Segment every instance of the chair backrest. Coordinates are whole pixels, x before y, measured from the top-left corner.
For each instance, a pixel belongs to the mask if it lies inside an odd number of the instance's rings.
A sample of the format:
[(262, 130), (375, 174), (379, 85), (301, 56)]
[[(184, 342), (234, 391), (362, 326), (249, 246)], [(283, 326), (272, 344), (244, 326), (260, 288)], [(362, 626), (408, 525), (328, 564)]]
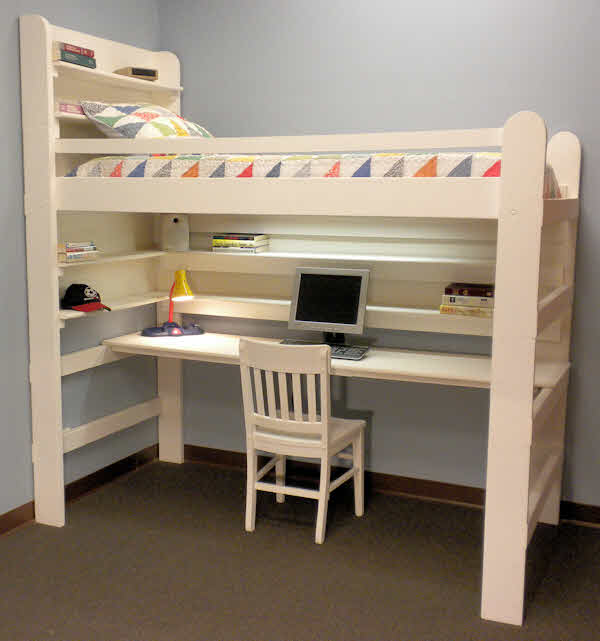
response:
[(274, 440), (293, 437), (310, 439), (311, 444), (327, 447), (330, 412), (330, 348), (326, 345), (314, 345), (298, 346), (246, 339), (240, 339), (239, 354), (247, 437), (254, 440), (256, 430), (260, 431), (262, 440), (266, 435)]

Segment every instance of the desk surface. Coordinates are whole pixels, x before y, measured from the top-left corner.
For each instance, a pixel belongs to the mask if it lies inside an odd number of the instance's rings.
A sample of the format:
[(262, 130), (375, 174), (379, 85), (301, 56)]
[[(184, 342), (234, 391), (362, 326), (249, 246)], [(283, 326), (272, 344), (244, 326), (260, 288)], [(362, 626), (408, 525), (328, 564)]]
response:
[[(491, 359), (486, 356), (381, 348), (371, 348), (366, 356), (358, 362), (332, 358), (332, 375), (341, 376), (452, 385), (456, 386), (485, 388), (490, 387)], [(189, 336), (162, 338), (143, 337), (138, 333), (105, 340), (104, 344), (116, 352), (239, 365), (239, 336), (209, 333), (198, 336)], [(535, 385), (541, 387), (553, 387), (569, 365), (546, 363), (537, 366)], [(257, 338), (256, 340), (275, 341), (280, 339)]]

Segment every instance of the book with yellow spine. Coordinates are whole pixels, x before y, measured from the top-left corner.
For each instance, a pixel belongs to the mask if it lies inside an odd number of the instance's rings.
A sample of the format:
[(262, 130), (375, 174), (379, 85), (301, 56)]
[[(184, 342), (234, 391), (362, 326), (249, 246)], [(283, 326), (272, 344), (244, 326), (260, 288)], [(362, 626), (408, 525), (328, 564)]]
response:
[(486, 318), (491, 318), (493, 314), (493, 309), (467, 306), (449, 305), (442, 304), (440, 307), (440, 313), (445, 314), (467, 316)]

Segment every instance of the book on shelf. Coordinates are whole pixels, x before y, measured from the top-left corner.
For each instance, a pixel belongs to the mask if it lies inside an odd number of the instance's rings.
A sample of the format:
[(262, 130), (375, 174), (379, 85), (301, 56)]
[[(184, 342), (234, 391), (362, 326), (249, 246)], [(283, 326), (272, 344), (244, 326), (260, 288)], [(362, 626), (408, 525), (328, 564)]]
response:
[(82, 66), (93, 69), (96, 68), (96, 62), (95, 58), (94, 58), (63, 50), (56, 51), (53, 57), (54, 61), (61, 61), (79, 65)]
[(64, 113), (76, 114), (81, 115), (85, 115), (82, 105), (76, 102), (57, 101), (56, 106), (56, 111)]
[(494, 284), (469, 283), (453, 282), (446, 286), (444, 293), (446, 295), (472, 296), (481, 297), (494, 297)]
[(214, 247), (257, 247), (266, 245), (270, 244), (268, 239), (260, 240), (227, 239), (213, 238), (212, 245)]
[(53, 41), (53, 51), (54, 55), (61, 51), (65, 51), (67, 52), (85, 56), (90, 58), (94, 58), (95, 54), (94, 50), (89, 49), (85, 48), (72, 44), (58, 41)]
[(240, 254), (254, 254), (263, 252), (268, 249), (268, 245), (261, 245), (263, 246), (251, 247), (219, 247), (217, 246), (212, 248), (213, 252), (223, 253)]
[(64, 241), (58, 243), (57, 249), (59, 252), (72, 251), (79, 251), (83, 249), (97, 249), (96, 245), (94, 241)]
[(262, 233), (247, 233), (225, 232), (220, 233), (213, 233), (212, 236), (213, 240), (223, 240), (225, 239), (234, 240), (259, 241), (268, 239), (270, 235)]
[(467, 296), (443, 294), (442, 299), (442, 304), (447, 305), (454, 305), (472, 307), (480, 307), (493, 309), (494, 305), (494, 297)]
[(58, 252), (57, 255), (58, 262), (64, 263), (67, 262), (82, 262), (88, 260), (93, 260), (97, 258), (100, 252), (97, 250), (90, 250), (92, 251), (70, 252)]
[(440, 313), (443, 314), (478, 317), (485, 318), (491, 318), (493, 314), (493, 308), (477, 307), (441, 304), (440, 307)]
[(150, 81), (156, 81), (158, 78), (158, 69), (135, 67), (125, 67), (123, 68), (117, 69), (113, 72), (116, 74), (123, 75), (130, 77), (142, 79)]

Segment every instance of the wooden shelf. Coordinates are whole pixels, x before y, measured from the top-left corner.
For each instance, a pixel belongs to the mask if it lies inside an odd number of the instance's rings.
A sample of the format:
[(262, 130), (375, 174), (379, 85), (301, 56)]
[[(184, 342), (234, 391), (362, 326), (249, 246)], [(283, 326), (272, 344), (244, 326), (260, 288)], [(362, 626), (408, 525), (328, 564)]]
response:
[(55, 71), (57, 76), (69, 76), (77, 80), (92, 82), (97, 85), (108, 85), (112, 87), (116, 87), (127, 88), (139, 91), (155, 92), (160, 91), (168, 93), (178, 93), (182, 91), (182, 87), (165, 85), (157, 81), (152, 82), (99, 70), (57, 60), (54, 64)]
[[(148, 292), (143, 294), (111, 299), (104, 299), (101, 301), (113, 310), (111, 311), (119, 311), (133, 308), (149, 304), (157, 303), (169, 299), (168, 293), (164, 292)], [(64, 321), (71, 320), (91, 315), (88, 313), (74, 310), (62, 309), (59, 312), (59, 320)], [(102, 311), (90, 313), (93, 314), (106, 313)]]
[(144, 260), (159, 257), (165, 254), (167, 252), (160, 250), (141, 250), (128, 253), (109, 253), (102, 255), (96, 259), (70, 262), (59, 262), (57, 266), (61, 269), (85, 266), (89, 265), (110, 263), (119, 262)]
[(267, 251), (256, 254), (217, 252), (206, 250), (192, 250), (187, 252), (166, 252), (161, 259), (161, 267), (165, 269), (177, 269), (183, 266), (190, 271), (233, 271), (247, 273), (267, 274), (280, 273), (292, 274), (300, 263), (304, 266), (317, 266), (327, 264), (368, 267), (376, 278), (397, 278), (401, 268), (403, 280), (488, 282), (493, 281), (495, 260), (471, 258), (428, 257), (390, 255), (333, 253), (329, 252), (285, 252)]
[(83, 114), (72, 113), (68, 112), (56, 111), (55, 114), (55, 118), (61, 120), (73, 121), (86, 122), (92, 122)]
[[(442, 314), (436, 309), (409, 308), (367, 305), (365, 325), (368, 327), (399, 330), (485, 336), (492, 336), (492, 319)], [(180, 313), (284, 321), (289, 319), (290, 301), (283, 299), (268, 299), (244, 297), (207, 295), (197, 295), (190, 301), (175, 303), (175, 310)]]

